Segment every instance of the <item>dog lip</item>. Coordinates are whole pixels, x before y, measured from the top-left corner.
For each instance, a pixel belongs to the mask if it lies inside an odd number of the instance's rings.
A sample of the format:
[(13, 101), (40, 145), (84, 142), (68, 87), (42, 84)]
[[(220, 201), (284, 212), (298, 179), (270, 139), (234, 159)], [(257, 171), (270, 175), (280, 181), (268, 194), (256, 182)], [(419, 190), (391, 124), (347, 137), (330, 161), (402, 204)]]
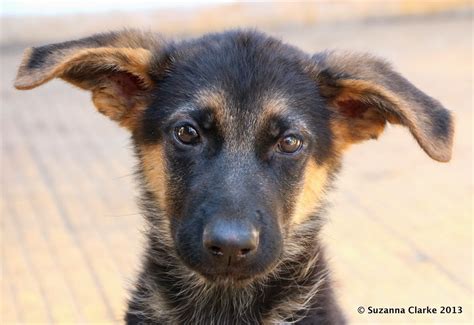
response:
[(205, 277), (212, 281), (215, 281), (221, 279), (226, 280), (231, 279), (235, 281), (244, 281), (253, 278), (253, 274), (244, 273), (231, 267), (221, 270), (213, 272), (201, 272)]

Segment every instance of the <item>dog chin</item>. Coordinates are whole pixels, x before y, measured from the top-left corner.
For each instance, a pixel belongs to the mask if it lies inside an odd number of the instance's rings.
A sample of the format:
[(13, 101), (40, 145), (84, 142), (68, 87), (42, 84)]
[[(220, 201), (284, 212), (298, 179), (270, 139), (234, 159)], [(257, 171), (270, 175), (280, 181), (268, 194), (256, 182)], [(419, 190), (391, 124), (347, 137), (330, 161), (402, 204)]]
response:
[(225, 271), (217, 272), (198, 272), (200, 276), (206, 283), (221, 286), (239, 287), (243, 287), (247, 286), (256, 280), (256, 279), (261, 278), (265, 274), (256, 274), (244, 273), (236, 271), (230, 270)]

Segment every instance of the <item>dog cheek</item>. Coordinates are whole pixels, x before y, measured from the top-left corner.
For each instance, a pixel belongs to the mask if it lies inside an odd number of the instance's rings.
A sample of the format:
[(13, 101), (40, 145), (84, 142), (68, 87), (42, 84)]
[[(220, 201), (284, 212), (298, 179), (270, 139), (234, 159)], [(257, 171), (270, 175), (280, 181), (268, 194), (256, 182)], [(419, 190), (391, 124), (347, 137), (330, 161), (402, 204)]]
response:
[(166, 198), (167, 186), (167, 173), (166, 160), (164, 154), (162, 145), (158, 144), (151, 145), (146, 145), (142, 147), (140, 153), (141, 157), (141, 166), (147, 189), (154, 194), (161, 209), (167, 212), (167, 202)]
[(302, 223), (316, 213), (321, 204), (322, 199), (328, 178), (328, 171), (326, 166), (320, 166), (312, 159), (306, 164), (305, 170), (301, 184), (300, 191), (295, 200), (291, 221), (291, 225), (297, 225)]

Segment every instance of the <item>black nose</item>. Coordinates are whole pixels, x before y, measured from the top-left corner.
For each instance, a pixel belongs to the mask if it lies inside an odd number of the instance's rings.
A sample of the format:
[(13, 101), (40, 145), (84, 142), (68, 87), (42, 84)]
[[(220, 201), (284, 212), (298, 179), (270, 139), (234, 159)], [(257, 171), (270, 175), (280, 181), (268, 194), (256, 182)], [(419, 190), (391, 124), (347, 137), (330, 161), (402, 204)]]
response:
[(213, 256), (215, 261), (221, 264), (225, 264), (229, 265), (234, 264), (247, 257), (257, 250), (259, 239), (259, 233), (252, 225), (238, 222), (226, 221), (220, 220), (210, 224), (205, 227), (203, 235), (203, 245), (207, 252)]

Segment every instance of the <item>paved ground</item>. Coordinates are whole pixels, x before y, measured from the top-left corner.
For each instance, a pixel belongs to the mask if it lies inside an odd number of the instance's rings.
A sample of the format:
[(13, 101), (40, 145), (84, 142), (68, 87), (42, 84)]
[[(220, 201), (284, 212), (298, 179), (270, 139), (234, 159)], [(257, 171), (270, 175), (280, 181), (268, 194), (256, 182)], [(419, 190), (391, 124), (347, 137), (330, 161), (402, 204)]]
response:
[[(472, 167), (472, 21), (458, 16), (433, 19), (407, 20), (358, 24), (330, 24), (318, 27), (292, 27), (269, 29), (271, 33), (311, 51), (334, 47), (368, 51), (387, 57), (408, 78), (422, 89), (438, 98), (457, 115), (457, 126), (453, 162), (442, 165), (431, 160), (422, 152), (406, 130), (398, 127), (390, 128), (380, 140), (355, 147), (349, 152), (335, 192), (331, 196), (332, 207), (323, 237), (327, 244), (340, 300), (352, 323), (383, 322), (406, 323), (412, 322), (469, 323), (473, 318), (472, 243), (473, 190)], [(2, 104), (2, 298), (1, 323), (88, 322), (102, 323), (119, 321), (123, 313), (126, 290), (133, 280), (139, 260), (141, 219), (134, 201), (133, 160), (127, 133), (95, 112), (87, 94), (58, 81), (30, 92), (14, 91), (11, 86), (21, 54), (20, 47), (3, 44), (1, 80)], [(461, 314), (413, 315), (358, 315), (357, 306), (379, 307), (440, 306), (462, 306)]]

